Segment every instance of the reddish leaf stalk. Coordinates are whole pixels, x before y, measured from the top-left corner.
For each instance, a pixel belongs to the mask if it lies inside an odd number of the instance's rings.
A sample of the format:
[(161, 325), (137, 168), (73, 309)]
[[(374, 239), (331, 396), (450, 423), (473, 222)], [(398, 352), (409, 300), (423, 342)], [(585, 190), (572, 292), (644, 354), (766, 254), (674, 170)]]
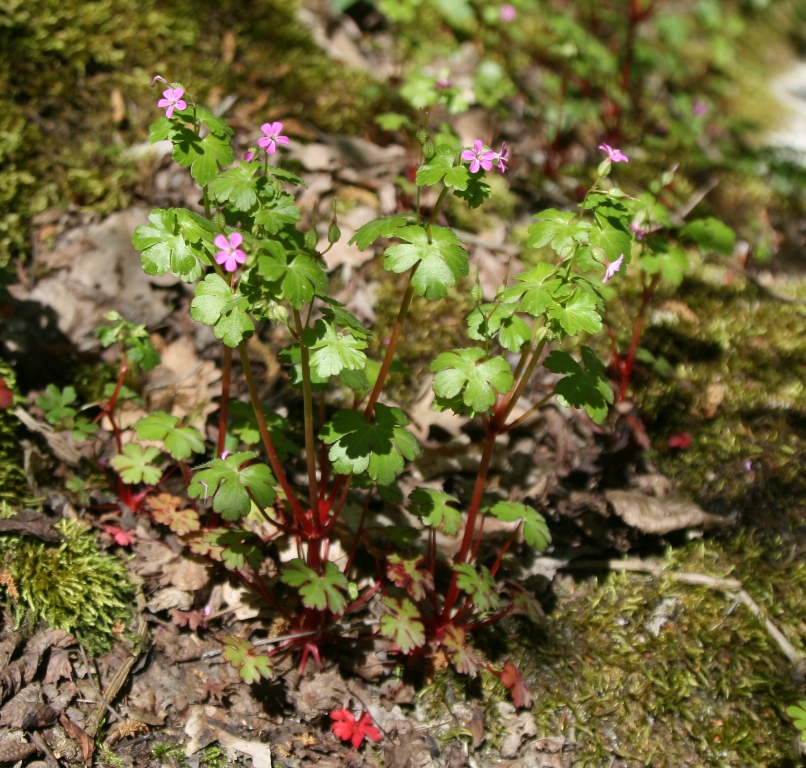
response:
[[(303, 396), (304, 424), (306, 455), (306, 460), (311, 510), (318, 511), (318, 488), (316, 474), (316, 452), (314, 432), (314, 415), (310, 365), (310, 354), (306, 344), (300, 343)], [(293, 313), (298, 336), (302, 337), (303, 329), (301, 318), (298, 310), (294, 309)], [(320, 521), (319, 514), (313, 514), (312, 518), (316, 529), (320, 529)]]
[(643, 286), (642, 301), (636, 320), (630, 345), (627, 356), (621, 367), (620, 399), (626, 399), (635, 358), (640, 341), (647, 311), (654, 297), (656, 288), (660, 278), (660, 273), (653, 276), (649, 284)]
[(291, 487), (278, 456), (274, 445), (269, 433), (261, 405), (251, 365), (244, 342), (241, 342), (238, 347), (244, 373), (258, 424), (259, 431), (272, 468), (279, 483), (300, 525), (304, 527), (304, 513)]
[(229, 399), (231, 380), (232, 347), (224, 345), (224, 349), (222, 365), (222, 380), (220, 404), (219, 419), (219, 430), (216, 456), (220, 457), (224, 450), (227, 431), (228, 403)]

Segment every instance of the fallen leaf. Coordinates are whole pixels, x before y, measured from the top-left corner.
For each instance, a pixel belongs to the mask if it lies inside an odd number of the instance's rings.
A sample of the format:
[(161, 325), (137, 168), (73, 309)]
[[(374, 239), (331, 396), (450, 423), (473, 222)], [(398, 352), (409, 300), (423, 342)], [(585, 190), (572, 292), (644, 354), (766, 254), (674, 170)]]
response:
[(95, 742), (83, 729), (71, 721), (65, 714), (60, 714), (59, 721), (66, 734), (72, 739), (77, 742), (81, 750), (84, 761), (86, 765), (90, 765), (95, 747)]
[(11, 517), (0, 520), (0, 533), (15, 533), (33, 536), (49, 542), (61, 541), (62, 536), (50, 528), (55, 520), (37, 511), (27, 508), (19, 511)]
[(689, 528), (722, 528), (732, 525), (726, 518), (707, 513), (696, 504), (680, 497), (669, 495), (663, 498), (650, 497), (638, 491), (609, 490), (605, 492), (605, 497), (617, 515), (629, 525), (646, 534), (661, 535), (674, 531)]
[(40, 683), (34, 683), (23, 689), (0, 709), (0, 725), (10, 728), (19, 728), (25, 730), (39, 730), (53, 723), (57, 717), (57, 711), (42, 702), (42, 688)]
[(191, 740), (186, 747), (186, 756), (190, 757), (216, 740), (229, 751), (239, 752), (246, 755), (252, 759), (253, 768), (271, 768), (272, 764), (270, 745), (262, 742), (244, 739), (234, 736), (217, 724), (212, 718), (216, 711), (213, 707), (192, 706), (185, 727), (185, 733)]

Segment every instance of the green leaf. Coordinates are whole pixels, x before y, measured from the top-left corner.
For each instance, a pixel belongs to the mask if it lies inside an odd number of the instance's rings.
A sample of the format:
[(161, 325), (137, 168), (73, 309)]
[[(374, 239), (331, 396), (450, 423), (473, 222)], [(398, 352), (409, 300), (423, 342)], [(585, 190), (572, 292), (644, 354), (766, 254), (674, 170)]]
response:
[(590, 349), (582, 346), (582, 355), (586, 368), (584, 368), (567, 353), (560, 350), (553, 350), (544, 363), (545, 367), (552, 372), (569, 374), (557, 383), (555, 391), (561, 404), (566, 407), (585, 408), (593, 421), (601, 425), (607, 415), (608, 405), (613, 403), (613, 394), (612, 389), (605, 375), (605, 367)]
[(223, 172), (210, 182), (209, 189), (219, 202), (230, 201), (238, 211), (248, 211), (257, 204), (259, 187), (265, 186), (265, 177), (261, 176), (255, 177), (258, 168), (257, 164), (241, 162), (238, 166)]
[(417, 170), (415, 182), (418, 186), (431, 186), (444, 179), (445, 186), (462, 190), (466, 189), (470, 175), (468, 169), (462, 165), (454, 166), (457, 154), (451, 147), (443, 144), (436, 148), (436, 153), (432, 159)]
[(420, 613), (416, 606), (407, 597), (400, 601), (387, 596), (380, 602), (392, 613), (382, 615), (380, 619), (380, 628), (381, 634), (392, 639), (402, 653), (407, 654), (424, 645), (426, 640), (424, 628)]
[(179, 461), (186, 459), (195, 453), (200, 453), (204, 451), (204, 440), (199, 431), (191, 427), (176, 427), (180, 419), (165, 412), (159, 411), (143, 418), (132, 425), (140, 440), (155, 440), (164, 441), (165, 447), (173, 458)]
[(575, 287), (567, 300), (562, 304), (556, 303), (550, 308), (548, 313), (550, 317), (558, 321), (568, 335), (573, 336), (583, 330), (592, 333), (600, 333), (603, 328), (601, 317), (597, 308), (597, 301), (590, 292), (579, 287)]
[(432, 240), (429, 244), (426, 230), (417, 224), (400, 228), (395, 235), (406, 243), (392, 246), (385, 251), (384, 268), (397, 273), (402, 273), (417, 265), (412, 281), (412, 285), (416, 293), (428, 299), (444, 298), (447, 294), (447, 288), (468, 274), (468, 253), (459, 245), (460, 241), (451, 229), (436, 226), (431, 228)]
[(389, 485), (404, 469), (404, 459), (412, 460), (418, 456), (420, 451), (416, 440), (405, 427), (409, 422), (402, 410), (377, 403), (375, 407), (375, 419), (373, 423), (368, 422), (361, 413), (353, 410), (340, 410), (323, 427), (319, 437), (330, 446), (329, 457), (336, 473), (343, 474), (368, 472), (369, 476), (382, 485)]
[(141, 252), (141, 260), (144, 272), (149, 275), (162, 275), (170, 270), (182, 279), (198, 269), (197, 253), (178, 231), (177, 214), (176, 210), (154, 209), (148, 217), (153, 226), (141, 225), (136, 228), (132, 241), (135, 248)]
[(262, 226), (271, 234), (276, 234), (286, 225), (301, 221), (301, 214), (292, 196), (287, 194), (281, 194), (270, 203), (263, 203), (260, 209), (255, 216), (255, 223)]
[(519, 309), (535, 317), (540, 317), (556, 304), (555, 293), (563, 284), (556, 274), (556, 268), (552, 265), (545, 262), (541, 262), (515, 278), (519, 284), (500, 292), (499, 297), (502, 302), (509, 304), (519, 302)]
[(316, 293), (326, 293), (329, 285), (327, 276), (321, 265), (314, 259), (306, 254), (299, 254), (292, 256), (290, 261), (287, 251), (275, 248), (272, 255), (260, 253), (257, 263), (258, 273), (269, 281), (281, 285), (282, 297), (296, 309), (311, 301)]
[(61, 390), (53, 384), (49, 384), (46, 388), (45, 393), (36, 399), (36, 405), (45, 412), (45, 417), (50, 424), (57, 424), (63, 419), (72, 419), (78, 413), (77, 409), (69, 407), (71, 403), (75, 402), (77, 398), (76, 390), (72, 386), (68, 386)]
[(715, 252), (728, 256), (733, 253), (736, 237), (735, 233), (724, 223), (712, 217), (698, 219), (690, 222), (679, 232), (682, 238), (691, 240), (697, 245), (702, 255), (711, 252)]
[(516, 307), (498, 303), (498, 304), (489, 303), (481, 305), (472, 311), (468, 317), (468, 334), (471, 339), (482, 341), (491, 340), (498, 334), (501, 346), (512, 352), (518, 352), (531, 338), (531, 330), (525, 321), (516, 315)]
[(590, 234), (590, 245), (599, 247), (603, 250), (608, 262), (616, 261), (623, 253), (625, 260), (625, 264), (629, 263), (630, 259), (632, 240), (630, 234), (619, 227), (605, 225), (601, 227), (592, 227)]
[[(230, 414), (233, 418), (229, 431), (247, 445), (253, 445), (260, 442), (261, 438), (256, 416), (251, 402), (230, 401), (228, 406)], [(292, 455), (297, 455), (300, 450), (299, 446), (287, 437), (291, 432), (291, 426), (289, 421), (273, 411), (267, 405), (262, 405), (262, 410), (270, 436), (280, 461), (285, 462)]]
[(268, 466), (261, 464), (252, 464), (241, 469), (241, 465), (256, 458), (258, 454), (254, 452), (244, 452), (227, 455), (224, 459), (218, 458), (202, 465), (198, 468), (188, 489), (188, 495), (192, 498), (201, 498), (205, 500), (210, 496), (214, 496), (213, 509), (222, 515), (224, 519), (233, 521), (245, 516), (249, 513), (251, 506), (250, 492), (260, 506), (267, 507), (273, 503), (276, 497), (273, 487), (275, 480)]
[(330, 324), (322, 319), (316, 321), (315, 326), (304, 333), (301, 341), (312, 350), (310, 361), (311, 366), (316, 375), (321, 378), (339, 374), (344, 370), (363, 370), (366, 364), (366, 355), (361, 351), (367, 347), (367, 343), (363, 339), (355, 338), (349, 333), (340, 333)]
[(237, 571), (245, 568), (247, 564), (255, 571), (259, 571), (264, 558), (259, 538), (249, 531), (241, 531), (233, 529), (216, 529), (206, 533), (206, 540), (217, 553), (217, 559), (221, 561), (228, 570)]
[(71, 430), (71, 437), (76, 442), (82, 442), (98, 431), (98, 424), (92, 422), (87, 418), (83, 416), (77, 416), (74, 420)]
[(806, 732), (806, 701), (801, 701), (798, 706), (791, 706), (786, 709), (787, 713), (794, 719), (794, 723), (797, 728), (805, 732)]
[(563, 257), (570, 255), (579, 243), (584, 243), (588, 241), (589, 224), (583, 221), (575, 222), (576, 214), (572, 212), (559, 211), (555, 209), (548, 209), (534, 216), (536, 223), (528, 227), (530, 236), (527, 241), (527, 245), (532, 248), (540, 248), (550, 244), (554, 251)]
[(462, 401), (476, 413), (482, 413), (490, 409), (495, 403), (496, 392), (503, 394), (513, 386), (514, 380), (509, 364), (503, 357), (495, 357), (479, 362), (486, 355), (481, 347), (455, 350), (440, 354), (432, 363), (429, 370), (436, 373), (433, 386), (435, 394), (440, 397), (450, 399), (462, 393)]
[(228, 139), (215, 133), (211, 133), (201, 139), (195, 131), (185, 128), (180, 128), (172, 138), (174, 144), (173, 159), (184, 168), (190, 166), (192, 178), (203, 188), (219, 174), (219, 163), (223, 166), (231, 165), (233, 158), (233, 153)]
[(684, 249), (680, 247), (673, 247), (668, 252), (646, 253), (640, 257), (640, 263), (643, 270), (650, 274), (660, 273), (663, 278), (677, 287), (682, 283), (685, 271), (689, 266), (688, 258)]
[(215, 134), (223, 138), (233, 135), (234, 131), (225, 120), (217, 116), (207, 108), (200, 105), (196, 105), (196, 118), (205, 124), (211, 133)]
[(298, 558), (290, 561), (282, 570), (281, 580), (285, 583), (298, 589), (303, 603), (307, 608), (322, 611), (327, 610), (335, 614), (341, 614), (346, 606), (346, 599), (342, 593), (348, 586), (348, 581), (345, 576), (332, 561), (328, 561), (325, 566), (325, 573), (320, 575), (306, 565), (303, 560)]
[(271, 679), (273, 672), (271, 659), (266, 654), (259, 654), (252, 643), (244, 639), (233, 636), (226, 636), (221, 639), (223, 646), (222, 656), (237, 670), (241, 678), (247, 683), (255, 683), (262, 678)]
[(161, 451), (154, 447), (143, 448), (140, 444), (130, 443), (122, 447), (122, 452), (113, 457), (110, 462), (111, 466), (117, 470), (122, 480), (127, 484), (144, 483), (150, 485), (156, 484), (163, 477), (160, 469), (152, 464)]
[(395, 215), (378, 218), (371, 221), (359, 228), (350, 240), (348, 244), (355, 244), (361, 252), (380, 237), (384, 237), (389, 238), (395, 236), (398, 229), (407, 226), (411, 223), (411, 216), (403, 214), (397, 214)]
[(412, 513), (422, 518), (423, 522), (430, 527), (442, 528), (448, 536), (456, 536), (462, 524), (462, 515), (460, 511), (450, 506), (449, 503), (458, 503), (458, 499), (444, 492), (428, 488), (423, 488), (412, 491), (409, 497)]
[(482, 613), (496, 609), (500, 604), (500, 598), (496, 591), (494, 580), (487, 566), (481, 566), (481, 576), (471, 564), (461, 564), (452, 567), (457, 576), (457, 586), (469, 595), (477, 610)]
[(510, 501), (500, 501), (491, 508), (490, 513), (503, 522), (513, 522), (519, 520), (523, 520), (523, 533), (525, 541), (531, 546), (542, 552), (548, 545), (551, 539), (545, 520), (542, 515), (532, 508), (524, 504)]
[(191, 304), (191, 318), (214, 327), (214, 335), (228, 346), (235, 347), (247, 336), (251, 336), (254, 331), (254, 324), (243, 305), (247, 302), (246, 297), (233, 291), (227, 283), (218, 274), (212, 273), (206, 276), (205, 280), (194, 287), (196, 296)]
[(483, 181), (481, 177), (476, 177), (470, 176), (465, 189), (455, 188), (453, 194), (457, 197), (464, 200), (469, 204), (471, 208), (477, 208), (487, 199), (491, 196), (492, 191), (490, 185)]

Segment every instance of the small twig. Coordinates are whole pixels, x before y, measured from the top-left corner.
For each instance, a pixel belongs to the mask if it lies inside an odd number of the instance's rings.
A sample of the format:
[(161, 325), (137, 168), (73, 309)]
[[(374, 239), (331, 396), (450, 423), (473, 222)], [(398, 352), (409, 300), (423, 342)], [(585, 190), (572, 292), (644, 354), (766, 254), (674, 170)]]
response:
[(79, 650), (84, 663), (88, 679), (98, 699), (97, 703), (103, 704), (104, 707), (107, 711), (114, 719), (122, 722), (123, 718), (115, 712), (115, 710), (111, 707), (102, 694), (94, 679), (89, 661), (82, 645), (79, 643)]
[(56, 757), (45, 740), (38, 732), (31, 732), (31, 740), (36, 746), (45, 756), (45, 762), (48, 764), (49, 768), (61, 768), (61, 764)]

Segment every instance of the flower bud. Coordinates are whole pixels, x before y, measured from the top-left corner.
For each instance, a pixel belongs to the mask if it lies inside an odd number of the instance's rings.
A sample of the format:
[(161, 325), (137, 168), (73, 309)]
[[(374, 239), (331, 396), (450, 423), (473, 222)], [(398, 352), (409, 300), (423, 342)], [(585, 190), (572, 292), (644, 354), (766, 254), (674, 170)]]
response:
[(471, 299), (477, 304), (481, 302), (483, 298), (483, 292), (482, 288), (479, 283), (475, 283), (471, 289)]
[(306, 232), (304, 236), (304, 244), (306, 248), (310, 249), (314, 249), (318, 242), (318, 234), (315, 228), (312, 228)]
[(339, 240), (341, 236), (341, 232), (334, 218), (328, 229), (327, 236), (329, 244), (335, 244)]
[(422, 151), (424, 159), (428, 161), (432, 159), (436, 155), (436, 150), (435, 146), (433, 142), (429, 137), (423, 145)]

